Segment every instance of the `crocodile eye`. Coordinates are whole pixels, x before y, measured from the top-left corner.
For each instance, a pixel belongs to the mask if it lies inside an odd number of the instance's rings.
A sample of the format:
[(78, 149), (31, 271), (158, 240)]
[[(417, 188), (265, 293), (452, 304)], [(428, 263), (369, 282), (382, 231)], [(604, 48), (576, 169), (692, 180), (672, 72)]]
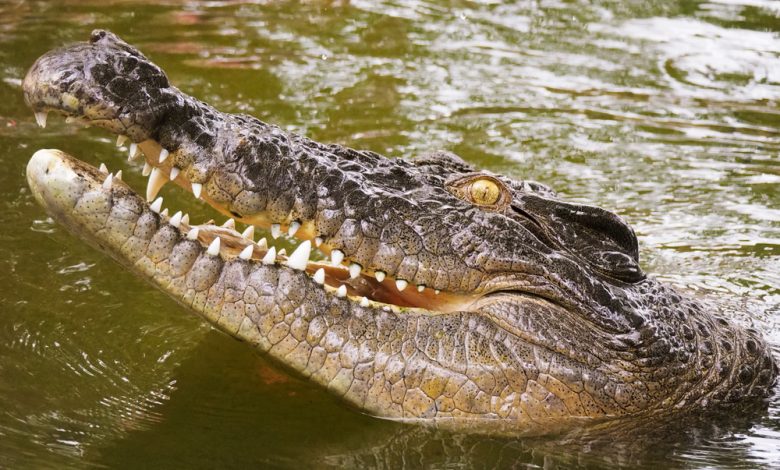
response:
[(448, 190), (458, 197), (470, 203), (487, 210), (500, 211), (506, 208), (511, 200), (511, 194), (508, 188), (499, 180), (493, 176), (477, 173), (458, 177), (446, 183)]
[(497, 203), (501, 195), (501, 190), (495, 182), (489, 179), (484, 178), (478, 179), (472, 182), (469, 189), (469, 195), (473, 202), (480, 205), (487, 205), (491, 206)]

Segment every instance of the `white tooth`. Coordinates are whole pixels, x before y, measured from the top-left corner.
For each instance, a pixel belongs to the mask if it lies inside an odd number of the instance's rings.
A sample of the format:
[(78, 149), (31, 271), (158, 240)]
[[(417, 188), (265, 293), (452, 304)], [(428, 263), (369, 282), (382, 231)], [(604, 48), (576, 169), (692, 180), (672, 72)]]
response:
[(201, 195), (202, 189), (202, 184), (198, 183), (192, 183), (192, 192), (196, 199), (199, 199)]
[(113, 179), (113, 175), (109, 173), (102, 184), (102, 188), (108, 190), (110, 190), (112, 186)]
[(240, 258), (244, 260), (248, 260), (251, 259), (253, 252), (254, 248), (254, 244), (249, 244), (243, 249), (239, 255), (239, 259)]
[(298, 221), (293, 221), (288, 228), (288, 236), (293, 237), (297, 232), (301, 225)]
[(274, 263), (276, 256), (276, 248), (272, 246), (268, 250), (262, 260), (262, 263), (266, 265), (270, 265)]
[(280, 224), (272, 224), (271, 227), (271, 234), (274, 239), (277, 239), (281, 234), (281, 228)]
[(325, 281), (325, 273), (323, 268), (319, 268), (314, 274), (313, 276), (313, 280), (317, 283), (322, 285)]
[(380, 282), (383, 282), (386, 276), (386, 274), (384, 271), (378, 270), (379, 271), (375, 271), (375, 279)]
[(147, 201), (151, 200), (156, 197), (162, 187), (166, 184), (167, 180), (159, 168), (154, 168), (152, 171), (148, 181), (146, 192)]
[(120, 180), (122, 180), (122, 170), (119, 170), (115, 175), (115, 179)]
[(321, 237), (315, 237), (315, 246), (318, 247), (323, 243), (323, 238)]
[(162, 208), (162, 204), (163, 200), (162, 197), (158, 197), (150, 206), (150, 209), (155, 212), (158, 213), (160, 212)]
[(344, 286), (343, 284), (337, 289), (336, 293), (337, 297), (345, 297), (347, 293), (347, 289), (345, 284)]
[(360, 274), (362, 268), (360, 264), (355, 263), (351, 263), (349, 266), (348, 271), (349, 269), (350, 278), (354, 279), (358, 277)]
[(419, 292), (423, 292), (425, 288), (425, 287), (426, 286), (421, 284), (417, 286), (417, 291)]
[(434, 292), (436, 295), (440, 294), (440, 290), (439, 289), (435, 289), (437, 290), (434, 290)]
[(301, 243), (294, 251), (289, 257), (286, 264), (290, 267), (294, 269), (301, 270), (305, 270), (308, 263), (309, 258), (311, 251), (311, 242), (307, 240)]
[(267, 249), (268, 245), (267, 246), (267, 241), (265, 237), (262, 237), (257, 243), (258, 247), (259, 247), (262, 249)]
[(343, 252), (337, 249), (331, 252), (331, 261), (332, 265), (337, 266), (341, 264), (345, 256)]
[(105, 164), (103, 163), (101, 163), (99, 167), (99, 171), (101, 172), (108, 173), (108, 170)]
[(177, 228), (180, 226), (182, 219), (183, 216), (181, 211), (177, 211), (171, 218), (168, 222), (173, 226)]
[(405, 280), (401, 279), (397, 279), (396, 282), (396, 286), (398, 290), (398, 291), (402, 291), (408, 286), (408, 282)]
[(117, 138), (116, 143), (116, 147), (121, 147), (127, 141), (127, 137), (123, 135), (118, 135)]
[(131, 143), (129, 147), (128, 154), (128, 160), (130, 160), (134, 159), (137, 153), (138, 146), (137, 143)]
[(360, 302), (360, 306), (364, 307), (368, 307), (369, 305), (369, 300), (365, 296), (361, 298)]
[(253, 225), (249, 225), (242, 233), (242, 237), (251, 241), (255, 240), (254, 239), (255, 229)]
[(283, 248), (279, 250), (278, 253), (279, 256), (286, 256), (287, 253), (285, 248)]
[(159, 157), (159, 163), (163, 163), (168, 157), (169, 155), (169, 151), (163, 148), (160, 152)]
[(147, 162), (145, 162), (142, 171), (142, 176), (149, 176), (151, 173), (153, 169), (153, 167)]
[(160, 214), (161, 215), (167, 217), (168, 217), (169, 213), (168, 208), (164, 208)]
[(190, 220), (189, 215), (190, 214), (184, 214), (182, 218), (181, 222), (186, 225), (189, 225)]
[(46, 127), (48, 111), (44, 111), (40, 112), (35, 112), (35, 118), (37, 123), (41, 128), (45, 128)]
[(176, 167), (172, 167), (170, 173), (170, 179), (171, 181), (175, 180), (178, 176), (180, 172), (180, 169)]
[(199, 229), (198, 227), (195, 227), (191, 228), (187, 235), (187, 238), (191, 240), (197, 240), (198, 238), (199, 233)]
[(222, 227), (232, 229), (236, 228), (235, 227), (235, 220), (232, 218), (228, 218), (222, 225)]
[(217, 236), (212, 242), (209, 246), (206, 253), (212, 256), (216, 256), (219, 254), (220, 250), (220, 237)]

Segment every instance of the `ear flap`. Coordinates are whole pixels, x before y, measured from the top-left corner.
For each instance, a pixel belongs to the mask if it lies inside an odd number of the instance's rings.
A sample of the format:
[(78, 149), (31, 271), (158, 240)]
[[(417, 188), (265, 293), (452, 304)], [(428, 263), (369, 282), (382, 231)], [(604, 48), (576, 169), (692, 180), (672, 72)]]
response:
[(625, 282), (638, 282), (646, 277), (639, 266), (638, 241), (632, 228), (616, 214), (597, 207), (564, 202), (531, 194), (524, 194), (515, 202), (516, 208), (530, 216), (539, 224), (549, 238), (556, 241), (561, 247), (587, 262), (594, 269), (606, 275)]

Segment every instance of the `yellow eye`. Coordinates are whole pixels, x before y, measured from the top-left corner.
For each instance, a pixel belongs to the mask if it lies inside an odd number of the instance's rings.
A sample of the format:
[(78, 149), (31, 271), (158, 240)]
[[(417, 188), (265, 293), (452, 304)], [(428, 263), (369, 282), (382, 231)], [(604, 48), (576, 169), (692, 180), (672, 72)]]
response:
[(483, 178), (475, 180), (469, 187), (469, 194), (474, 203), (481, 205), (495, 205), (498, 201), (501, 195), (501, 191), (496, 182), (490, 179)]

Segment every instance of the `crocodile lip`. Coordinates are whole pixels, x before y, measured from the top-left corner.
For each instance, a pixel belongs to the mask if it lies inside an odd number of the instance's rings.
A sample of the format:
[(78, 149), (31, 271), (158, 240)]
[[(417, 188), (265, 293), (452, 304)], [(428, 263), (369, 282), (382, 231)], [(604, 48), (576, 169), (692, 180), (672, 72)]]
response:
[[(137, 145), (130, 144), (131, 160), (135, 159), (140, 149), (146, 156), (144, 173), (151, 171), (145, 204), (148, 209), (159, 214), (162, 219), (177, 228), (183, 237), (198, 241), (209, 254), (230, 258), (238, 257), (245, 260), (270, 265), (279, 265), (306, 272), (314, 283), (318, 284), (332, 295), (347, 298), (366, 307), (390, 309), (397, 311), (405, 309), (419, 309), (429, 314), (469, 310), (469, 306), (480, 296), (429, 289), (424, 286), (412, 286), (401, 280), (391, 278), (380, 272), (368, 272), (343, 263), (339, 256), (331, 252), (331, 260), (327, 260), (325, 254), (318, 250), (319, 240), (312, 240), (305, 229), (293, 225), (286, 227), (271, 225), (271, 236), (256, 240), (254, 224), (243, 228), (231, 217), (219, 226), (210, 221), (200, 224), (190, 222), (188, 214), (163, 208), (163, 197), (157, 197), (157, 193), (164, 183), (173, 179), (177, 184), (193, 193), (193, 185), (183, 177), (171, 178), (171, 167), (160, 161), (161, 147), (155, 141), (147, 140)], [(57, 150), (39, 150), (34, 158), (43, 159), (68, 166), (77, 166), (82, 176), (91, 180), (91, 185), (110, 192), (120, 187), (122, 191), (131, 192), (143, 202), (142, 197), (122, 181), (122, 171), (110, 172), (104, 163), (98, 169)], [(301, 242), (290, 254), (273, 244), (279, 239)], [(199, 199), (210, 202), (204, 194), (193, 194)], [(124, 145), (124, 140), (120, 136), (119, 142)]]

